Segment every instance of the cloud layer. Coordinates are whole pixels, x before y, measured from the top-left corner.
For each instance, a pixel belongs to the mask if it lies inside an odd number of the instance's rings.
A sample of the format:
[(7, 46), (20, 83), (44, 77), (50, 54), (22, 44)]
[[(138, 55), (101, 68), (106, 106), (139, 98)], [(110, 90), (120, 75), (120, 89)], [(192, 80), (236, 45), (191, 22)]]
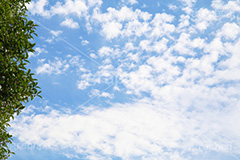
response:
[(20, 119), (12, 124), (13, 130), (10, 132), (15, 135), (21, 141), (28, 144), (36, 144), (42, 147), (49, 148), (59, 148), (64, 149), (71, 148), (80, 154), (85, 155), (87, 159), (94, 159), (97, 157), (101, 159), (106, 159), (115, 156), (125, 159), (137, 159), (138, 156), (142, 159), (191, 159), (195, 156), (208, 153), (212, 151), (223, 153), (232, 156), (239, 154), (240, 128), (233, 124), (240, 120), (238, 115), (240, 114), (239, 103), (236, 107), (229, 106), (223, 109), (206, 108), (201, 110), (184, 110), (179, 106), (174, 106), (177, 104), (172, 104), (160, 102), (150, 102), (147, 100), (128, 104), (115, 104), (110, 108), (106, 109), (94, 108), (86, 108), (82, 110), (82, 114), (65, 114), (53, 109), (49, 114), (43, 114), (24, 116)]
[[(55, 55), (48, 59), (39, 58), (36, 68), (37, 75), (51, 78), (51, 75), (60, 76), (66, 73), (71, 73), (76, 75), (72, 82), (76, 84), (75, 89), (80, 90), (88, 95), (87, 105), (78, 105), (65, 112), (50, 107), (48, 111), (43, 113), (34, 110), (24, 114), (12, 123), (11, 133), (22, 142), (28, 144), (34, 144), (51, 149), (73, 149), (76, 155), (81, 155), (88, 159), (113, 159), (117, 157), (124, 159), (164, 159), (168, 160), (195, 159), (207, 159), (210, 153), (224, 154), (235, 160), (240, 154), (240, 129), (238, 124), (240, 111), (240, 56), (239, 51), (240, 47), (239, 1), (229, 1), (213, 0), (210, 5), (202, 7), (197, 0), (180, 0), (173, 4), (160, 3), (159, 6), (168, 6), (161, 11), (156, 12), (146, 9), (147, 5), (135, 0), (121, 1), (118, 7), (105, 5), (106, 2), (99, 0), (69, 0), (52, 4), (45, 0), (31, 2), (29, 9), (33, 16), (41, 16), (46, 19), (59, 18), (60, 30), (47, 30), (53, 36), (51, 40), (45, 38), (44, 44), (51, 44), (61, 48), (63, 43), (70, 48), (65, 55)], [(74, 37), (68, 38), (64, 27), (68, 27), (67, 33), (75, 35), (79, 32), (90, 36), (86, 39), (80, 37), (78, 43)], [(105, 103), (97, 104), (90, 104), (93, 98), (107, 102), (109, 107), (102, 107)], [(33, 58), (44, 56), (48, 47), (39, 48), (36, 50), (42, 53)], [(84, 53), (78, 48), (78, 44), (86, 48), (88, 52)], [(75, 50), (83, 56), (74, 55)], [(125, 97), (129, 102), (123, 102)]]

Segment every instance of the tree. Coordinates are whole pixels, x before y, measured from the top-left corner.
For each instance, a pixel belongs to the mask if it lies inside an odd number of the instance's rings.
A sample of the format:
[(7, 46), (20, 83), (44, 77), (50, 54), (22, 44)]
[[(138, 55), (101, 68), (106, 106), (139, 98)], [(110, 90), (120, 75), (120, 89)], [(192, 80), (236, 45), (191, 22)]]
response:
[(26, 66), (29, 63), (28, 58), (28, 52), (34, 52), (35, 43), (33, 43), (33, 35), (38, 35), (35, 33), (36, 25), (27, 17), (27, 11), (26, 4), (30, 2), (30, 0), (0, 0), (0, 159), (7, 159), (13, 152), (8, 148), (8, 144), (12, 142), (12, 136), (8, 133), (7, 129), (10, 125), (9, 122), (25, 108), (25, 104), (31, 99), (32, 100), (37, 96), (42, 97), (39, 95), (41, 91), (36, 79), (33, 78), (33, 74), (30, 69), (27, 69)]

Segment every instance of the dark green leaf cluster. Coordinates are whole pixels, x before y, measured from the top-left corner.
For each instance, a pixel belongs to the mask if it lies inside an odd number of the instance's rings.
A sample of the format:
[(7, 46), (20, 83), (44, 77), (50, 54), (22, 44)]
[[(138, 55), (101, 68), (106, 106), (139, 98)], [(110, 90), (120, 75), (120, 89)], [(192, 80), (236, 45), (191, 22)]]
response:
[(30, 70), (25, 67), (29, 63), (28, 58), (28, 52), (34, 52), (35, 43), (32, 43), (33, 35), (36, 35), (35, 30), (36, 25), (32, 21), (28, 19), (27, 15), (27, 11), (26, 4), (30, 2), (30, 0), (0, 0), (0, 67), (0, 159), (7, 159), (12, 152), (8, 148), (7, 144), (12, 143), (11, 135), (6, 131), (9, 126), (9, 121), (14, 118), (15, 115), (20, 113), (25, 107), (24, 103), (25, 103), (37, 96), (41, 97), (38, 85), (37, 79), (32, 78), (34, 74)]

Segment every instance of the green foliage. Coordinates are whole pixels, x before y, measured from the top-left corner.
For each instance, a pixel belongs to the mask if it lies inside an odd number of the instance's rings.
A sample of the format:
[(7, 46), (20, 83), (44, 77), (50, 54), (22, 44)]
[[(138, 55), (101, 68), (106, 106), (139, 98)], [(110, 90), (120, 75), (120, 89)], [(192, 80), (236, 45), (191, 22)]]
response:
[(25, 5), (31, 1), (29, 0), (0, 0), (0, 67), (0, 159), (7, 159), (13, 152), (10, 151), (7, 145), (12, 142), (12, 136), (6, 131), (9, 126), (10, 119), (14, 119), (14, 116), (19, 114), (25, 107), (25, 103), (37, 96), (42, 97), (38, 94), (40, 93), (38, 85), (37, 80), (33, 78), (33, 74), (30, 69), (27, 69), (26, 66), (29, 63), (28, 58), (28, 52), (34, 52), (33, 46), (36, 44), (31, 42), (33, 38), (33, 35), (36, 35), (35, 30), (36, 25), (32, 21), (27, 18), (27, 9)]

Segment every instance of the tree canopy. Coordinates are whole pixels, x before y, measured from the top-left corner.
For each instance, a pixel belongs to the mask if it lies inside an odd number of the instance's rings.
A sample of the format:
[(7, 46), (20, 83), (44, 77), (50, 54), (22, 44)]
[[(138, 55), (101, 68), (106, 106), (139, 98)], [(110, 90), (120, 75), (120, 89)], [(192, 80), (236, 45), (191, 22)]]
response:
[(14, 116), (19, 114), (25, 107), (26, 101), (27, 103), (30, 99), (33, 100), (37, 96), (41, 97), (37, 80), (33, 78), (33, 74), (31, 70), (27, 68), (29, 53), (34, 51), (35, 42), (33, 44), (33, 36), (36, 35), (35, 30), (36, 25), (34, 23), (27, 15), (27, 11), (26, 4), (30, 2), (30, 0), (1, 0), (0, 3), (0, 70), (0, 159), (7, 159), (13, 152), (8, 148), (8, 144), (12, 142), (12, 136), (8, 133), (7, 128), (10, 126), (9, 123), (11, 119), (14, 119)]

